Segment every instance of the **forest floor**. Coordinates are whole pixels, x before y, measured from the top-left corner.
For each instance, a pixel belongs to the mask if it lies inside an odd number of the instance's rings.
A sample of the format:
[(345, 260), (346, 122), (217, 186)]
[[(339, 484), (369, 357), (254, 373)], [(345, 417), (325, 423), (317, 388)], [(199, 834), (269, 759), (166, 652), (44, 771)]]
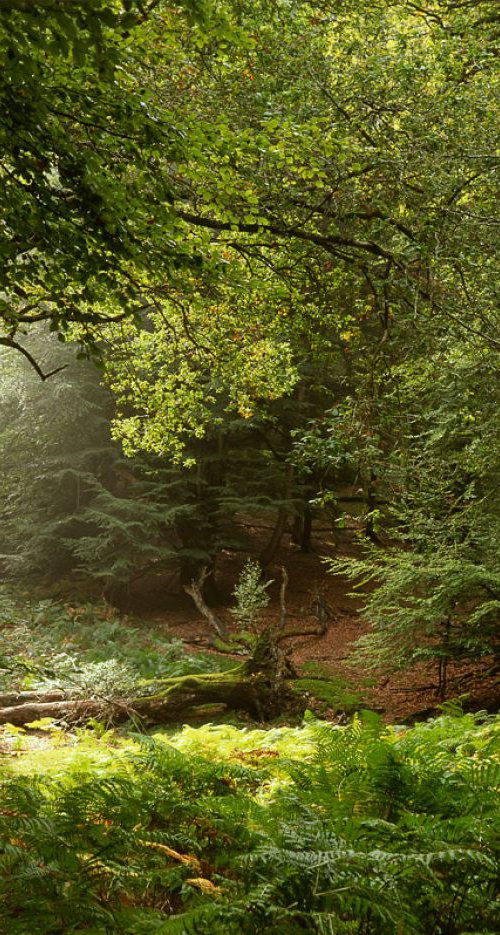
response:
[[(293, 663), (300, 675), (309, 678), (331, 678), (339, 687), (340, 696), (357, 696), (359, 705), (379, 711), (387, 722), (405, 722), (432, 716), (442, 702), (438, 694), (436, 665), (421, 664), (401, 673), (363, 672), (348, 664), (347, 658), (356, 640), (370, 629), (361, 612), (363, 598), (352, 595), (353, 585), (344, 576), (328, 574), (323, 558), (359, 556), (360, 548), (355, 531), (345, 531), (333, 537), (331, 531), (318, 525), (313, 529), (312, 552), (304, 553), (285, 535), (268, 576), (275, 579), (269, 590), (271, 601), (262, 618), (262, 626), (276, 623), (280, 617), (279, 586), (282, 566), (286, 568), (288, 576), (286, 599), (289, 631), (317, 624), (312, 612), (312, 597), (319, 587), (324, 594), (329, 615), (327, 632), (320, 636), (296, 636), (287, 641)], [(153, 592), (139, 596), (135, 609), (140, 615), (184, 642), (187, 649), (209, 651), (213, 635), (208, 624), (198, 613), (188, 597), (170, 596), (165, 607), (165, 595)], [(497, 710), (500, 706), (500, 687), (498, 677), (484, 677), (484, 665), (468, 664), (449, 664), (447, 700), (457, 701), (472, 710)], [(216, 578), (220, 601), (216, 609), (218, 615), (231, 628), (230, 606), (234, 601), (232, 591), (242, 566), (241, 553), (223, 552), (217, 570)], [(257, 555), (269, 537), (271, 529), (263, 520), (243, 516), (242, 520), (250, 552)], [(325, 704), (316, 707), (312, 698), (310, 707), (328, 718), (340, 713)], [(157, 610), (160, 600), (164, 609)]]

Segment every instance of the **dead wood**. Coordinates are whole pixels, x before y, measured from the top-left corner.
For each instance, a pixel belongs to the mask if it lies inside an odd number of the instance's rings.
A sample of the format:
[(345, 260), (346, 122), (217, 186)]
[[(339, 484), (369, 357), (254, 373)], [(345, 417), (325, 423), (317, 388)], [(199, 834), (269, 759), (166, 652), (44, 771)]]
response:
[(324, 631), (320, 626), (316, 625), (311, 627), (297, 628), (286, 631), (277, 635), (277, 640), (279, 643), (287, 639), (302, 636), (320, 636), (324, 635)]
[(47, 717), (57, 720), (66, 720), (74, 722), (100, 716), (103, 709), (103, 702), (93, 701), (73, 701), (69, 699), (55, 701), (46, 701), (22, 703), (0, 709), (0, 724), (11, 724), (19, 727)]
[(291, 630), (286, 631), (280, 627), (276, 637), (278, 642), (287, 639), (300, 636), (322, 636), (328, 631), (328, 624), (332, 614), (332, 610), (326, 599), (325, 593), (323, 588), (316, 588), (313, 592), (310, 608), (311, 615), (316, 618), (317, 623), (313, 626), (297, 627)]
[(196, 580), (193, 579), (190, 584), (184, 584), (183, 589), (193, 600), (198, 610), (205, 618), (213, 630), (224, 640), (227, 635), (227, 629), (225, 625), (213, 612), (206, 603), (203, 597), (203, 585), (211, 572), (204, 566)]
[(11, 691), (0, 694), (0, 708), (11, 706), (17, 706), (25, 703), (34, 702), (49, 702), (53, 701), (64, 700), (65, 696), (65, 692), (61, 690), (52, 690), (44, 693), (33, 691), (23, 691), (19, 692)]
[(285, 680), (292, 672), (284, 662), (285, 654), (280, 651), (276, 657), (270, 647), (259, 647), (259, 662), (253, 659), (244, 664), (239, 664), (227, 672), (185, 676), (155, 680), (144, 686), (148, 691), (133, 697), (76, 699), (70, 695), (54, 698), (48, 693), (26, 700), (18, 695), (14, 703), (0, 707), (0, 724), (8, 723), (19, 726), (48, 717), (68, 723), (85, 723), (90, 717), (115, 725), (132, 718), (142, 719), (150, 723), (175, 723), (187, 717), (201, 706), (209, 704), (221, 705), (227, 709), (244, 711), (262, 720), (276, 716), (290, 695)]
[[(314, 592), (311, 611), (316, 619), (316, 625), (286, 630), (287, 617), (286, 592), (288, 581), (287, 570), (283, 567), (281, 571), (280, 602), (280, 617), (277, 624), (264, 630), (258, 637), (250, 659), (237, 665), (227, 672), (213, 673), (152, 680), (141, 686), (135, 696), (108, 698), (94, 695), (88, 698), (76, 698), (74, 694), (54, 690), (46, 692), (8, 692), (0, 695), (0, 724), (10, 723), (19, 726), (48, 717), (68, 723), (84, 723), (92, 717), (110, 724), (117, 724), (131, 718), (142, 719), (150, 723), (176, 723), (203, 706), (217, 704), (229, 710), (242, 710), (262, 720), (277, 716), (291, 697), (289, 681), (297, 676), (290, 659), (290, 652), (282, 649), (281, 642), (296, 636), (323, 635), (328, 625), (329, 609), (323, 592), (319, 589)], [(209, 573), (205, 567), (197, 580), (184, 587), (214, 631), (224, 640), (227, 629), (207, 605), (202, 596), (203, 584)]]

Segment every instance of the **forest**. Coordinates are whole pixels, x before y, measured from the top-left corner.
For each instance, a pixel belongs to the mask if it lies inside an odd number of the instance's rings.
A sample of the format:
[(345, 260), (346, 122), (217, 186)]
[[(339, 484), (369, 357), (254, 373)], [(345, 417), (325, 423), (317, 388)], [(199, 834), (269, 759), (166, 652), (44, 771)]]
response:
[(0, 935), (301, 935), (492, 935), (500, 930), (499, 852), (500, 730), (500, 524), (499, 313), (500, 9), (497, 0), (0, 0)]

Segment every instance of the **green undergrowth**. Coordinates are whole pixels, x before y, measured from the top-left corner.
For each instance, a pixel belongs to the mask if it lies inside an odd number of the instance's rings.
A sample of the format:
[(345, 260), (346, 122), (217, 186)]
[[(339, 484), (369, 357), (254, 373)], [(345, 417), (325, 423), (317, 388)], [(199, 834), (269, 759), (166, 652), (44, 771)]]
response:
[(367, 691), (375, 682), (371, 679), (365, 679), (361, 681), (362, 688), (354, 688), (347, 679), (331, 672), (327, 666), (319, 664), (313, 661), (302, 663), (300, 677), (291, 683), (291, 687), (297, 694), (306, 696), (309, 700), (310, 706), (314, 706), (315, 713), (322, 715), (334, 712), (350, 715), (369, 706)]
[(61, 688), (86, 697), (98, 693), (107, 697), (131, 692), (141, 680), (220, 671), (234, 665), (232, 660), (206, 653), (187, 653), (181, 640), (173, 638), (157, 626), (123, 617), (108, 605), (62, 604), (49, 600), (35, 602), (3, 589), (0, 593), (0, 690), (48, 690)]
[(495, 932), (498, 927), (498, 905), (495, 901), (498, 864), (498, 790), (500, 783), (500, 718), (451, 712), (415, 727), (385, 727), (374, 714), (356, 715), (348, 727), (333, 726), (310, 719), (300, 728), (247, 729), (221, 725), (126, 737), (97, 727), (56, 738), (49, 723), (31, 736), (48, 738), (46, 748), (4, 757), (1, 782), (0, 891), (3, 907), (3, 930), (14, 935), (51, 935), (83, 931), (97, 935), (155, 933), (205, 933), (209, 935), (331, 933), (378, 935), (451, 935)]
[(364, 703), (362, 694), (349, 689), (344, 680), (329, 678), (299, 678), (292, 683), (293, 690), (300, 694), (308, 695), (324, 703), (325, 707), (348, 714), (360, 709)]

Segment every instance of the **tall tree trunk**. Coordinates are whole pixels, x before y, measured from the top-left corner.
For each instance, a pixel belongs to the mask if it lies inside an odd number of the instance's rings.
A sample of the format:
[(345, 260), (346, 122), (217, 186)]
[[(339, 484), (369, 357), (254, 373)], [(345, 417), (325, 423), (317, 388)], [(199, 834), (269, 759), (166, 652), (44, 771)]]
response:
[(300, 547), (300, 551), (304, 553), (310, 553), (312, 550), (312, 510), (308, 500), (304, 500), (302, 510), (302, 514), (295, 516), (292, 529), (291, 538), (293, 543)]
[[(289, 513), (285, 506), (279, 508), (273, 532), (269, 541), (259, 556), (259, 563), (265, 571), (273, 561), (280, 547), (283, 536), (285, 532)], [(284, 500), (289, 500), (291, 496), (294, 476), (294, 469), (293, 465), (288, 465), (287, 468), (284, 495)]]
[(370, 471), (366, 482), (366, 504), (368, 515), (366, 520), (365, 531), (367, 538), (375, 544), (379, 545), (381, 544), (381, 540), (376, 531), (373, 516), (377, 504), (376, 497), (376, 477), (372, 471)]
[(301, 552), (306, 553), (310, 553), (312, 550), (312, 526), (313, 518), (312, 509), (308, 501), (305, 503), (304, 509), (304, 513), (302, 537), (300, 547)]
[(202, 588), (204, 598), (210, 602), (217, 603), (220, 598), (215, 579), (217, 529), (220, 505), (218, 492), (224, 481), (225, 438), (222, 432), (210, 443), (204, 442), (205, 461), (200, 454), (196, 478), (193, 478), (192, 493), (193, 514), (177, 521), (177, 531), (183, 547), (187, 551), (205, 551), (205, 558), (201, 559), (192, 557), (188, 554), (181, 557), (180, 572), (180, 585), (183, 590), (190, 586), (192, 581), (198, 579), (203, 568), (207, 568), (210, 573), (204, 576)]
[[(279, 508), (274, 529), (271, 538), (259, 557), (259, 563), (264, 571), (271, 564), (275, 557), (281, 544), (282, 538), (287, 526), (289, 511), (285, 505)], [(285, 502), (291, 499), (295, 473), (293, 464), (288, 464), (285, 479), (283, 498)], [(305, 400), (306, 388), (304, 383), (300, 383), (296, 390), (295, 396), (296, 408), (301, 411)]]
[(259, 557), (259, 563), (264, 571), (266, 570), (273, 561), (280, 547), (282, 539), (286, 529), (288, 513), (284, 508), (280, 508), (278, 512), (275, 525), (271, 537), (266, 546), (261, 553)]

